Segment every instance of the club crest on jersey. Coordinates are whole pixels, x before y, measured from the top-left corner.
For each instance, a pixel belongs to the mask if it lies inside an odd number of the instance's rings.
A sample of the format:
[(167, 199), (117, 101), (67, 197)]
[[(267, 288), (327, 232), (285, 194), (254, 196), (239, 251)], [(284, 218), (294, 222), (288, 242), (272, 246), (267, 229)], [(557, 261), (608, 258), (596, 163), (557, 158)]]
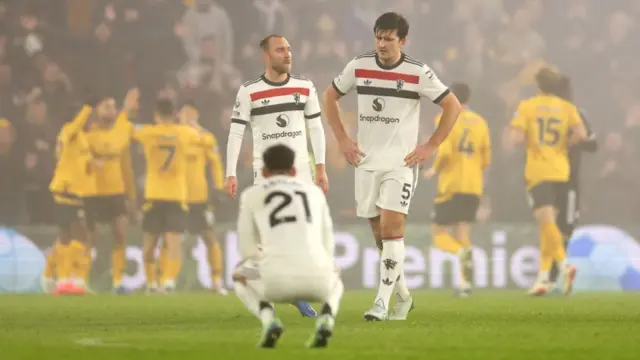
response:
[(398, 92), (399, 91), (403, 89), (405, 82), (404, 80), (400, 79), (399, 78), (396, 82), (396, 87)]
[(297, 93), (293, 93), (293, 95), (294, 101), (296, 105), (300, 104), (300, 100), (301, 94), (296, 92)]

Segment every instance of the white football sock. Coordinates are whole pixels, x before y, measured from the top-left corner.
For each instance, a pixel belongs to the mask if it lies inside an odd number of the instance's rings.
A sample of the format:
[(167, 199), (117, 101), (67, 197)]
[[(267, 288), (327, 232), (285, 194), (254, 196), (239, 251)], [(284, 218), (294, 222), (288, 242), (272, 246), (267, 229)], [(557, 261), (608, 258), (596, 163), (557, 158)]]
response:
[(259, 318), (262, 324), (263, 328), (265, 328), (270, 325), (273, 321), (275, 317), (275, 313), (273, 307), (268, 307), (259, 311)]
[(241, 301), (253, 315), (260, 319), (260, 311), (259, 304), (260, 300), (255, 292), (250, 287), (239, 282), (234, 282), (234, 291), (237, 296)]
[(395, 287), (395, 285), (402, 271), (404, 263), (405, 253), (404, 238), (385, 241), (383, 238), (383, 248), (380, 261), (380, 281), (379, 290), (375, 300), (374, 304), (381, 306), (385, 309), (389, 308), (390, 299)]
[(549, 280), (549, 271), (540, 271), (538, 275), (537, 282), (548, 282)]
[(400, 299), (405, 300), (409, 298), (410, 297), (410, 293), (408, 288), (406, 284), (406, 281), (404, 271), (404, 265), (400, 270), (399, 278), (397, 281), (395, 289), (396, 293), (399, 297)]
[(330, 292), (329, 296), (326, 302), (329, 306), (331, 310), (331, 315), (335, 318), (339, 312), (340, 302), (344, 292), (344, 286), (341, 279), (337, 278), (335, 284), (333, 288)]

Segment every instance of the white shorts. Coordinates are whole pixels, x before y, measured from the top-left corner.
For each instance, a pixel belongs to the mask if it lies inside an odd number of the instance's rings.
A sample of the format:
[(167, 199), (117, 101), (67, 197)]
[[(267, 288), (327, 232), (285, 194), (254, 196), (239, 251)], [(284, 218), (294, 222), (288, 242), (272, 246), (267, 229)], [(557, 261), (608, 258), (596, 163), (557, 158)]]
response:
[(290, 303), (296, 300), (303, 300), (313, 302), (326, 302), (337, 285), (341, 280), (337, 271), (313, 271), (313, 269), (305, 269), (302, 271), (296, 271), (290, 268), (278, 266), (277, 268), (271, 268), (261, 267), (259, 260), (249, 260), (239, 264), (234, 270), (234, 275), (242, 275), (264, 301), (276, 303)]
[[(305, 182), (314, 183), (313, 173), (311, 169), (308, 165), (308, 163), (304, 163), (304, 166), (296, 164), (296, 177), (300, 179)], [(254, 169), (254, 185), (259, 185), (263, 183), (265, 179), (262, 174), (262, 169)]]
[(401, 213), (406, 215), (409, 209), (411, 200), (414, 194), (418, 178), (418, 168), (411, 168), (403, 167), (392, 170), (373, 170), (355, 169), (355, 192), (356, 210), (357, 216), (364, 218), (373, 218), (380, 215), (380, 209), (388, 210)]

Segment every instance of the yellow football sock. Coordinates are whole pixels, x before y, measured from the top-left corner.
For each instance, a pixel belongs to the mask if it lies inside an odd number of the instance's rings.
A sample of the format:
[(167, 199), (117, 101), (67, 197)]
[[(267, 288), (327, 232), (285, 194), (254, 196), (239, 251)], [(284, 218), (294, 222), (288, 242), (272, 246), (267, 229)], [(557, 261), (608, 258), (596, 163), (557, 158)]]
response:
[(444, 251), (454, 254), (459, 254), (462, 249), (462, 245), (452, 237), (449, 233), (445, 232), (440, 232), (435, 234), (434, 238), (434, 242), (437, 247)]
[(126, 266), (126, 260), (125, 247), (121, 245), (115, 245), (111, 255), (112, 271), (112, 282), (114, 286), (118, 286), (122, 283)]
[(57, 272), (56, 277), (59, 280), (70, 280), (73, 272), (74, 261), (73, 256), (72, 249), (70, 244), (59, 244), (57, 251), (56, 249), (58, 262), (56, 269)]
[(54, 278), (56, 270), (57, 251), (60, 244), (56, 240), (53, 247), (46, 256), (46, 260), (45, 269), (43, 273), (43, 277), (50, 279)]
[(541, 224), (539, 229), (540, 243), (540, 255), (539, 272), (542, 274), (547, 273), (551, 270), (553, 263), (552, 248), (552, 244), (547, 233), (548, 231), (545, 224)]
[(549, 254), (552, 259), (559, 264), (563, 263), (566, 257), (566, 252), (563, 245), (564, 239), (562, 234), (554, 221), (548, 223), (542, 224), (542, 229), (545, 236), (545, 241), (547, 242), (549, 249)]
[(158, 267), (160, 275), (160, 282), (162, 285), (166, 279), (167, 265), (168, 255), (168, 251), (167, 247), (163, 244), (160, 249), (158, 260)]
[(166, 262), (166, 268), (164, 272), (163, 273), (163, 279), (164, 277), (163, 283), (166, 281), (176, 281), (181, 269), (181, 261), (180, 259), (176, 259), (168, 258)]
[(152, 287), (157, 285), (156, 280), (156, 266), (155, 262), (153, 263), (145, 263), (145, 273), (147, 281), (147, 285), (148, 287)]
[(209, 255), (209, 262), (211, 269), (212, 280), (214, 284), (220, 283), (221, 281), (223, 265), (223, 257), (221, 248), (219, 243), (215, 242), (210, 248)]
[(88, 279), (90, 271), (92, 261), (90, 252), (86, 245), (82, 241), (73, 240), (70, 245), (72, 249), (73, 254), (74, 268), (74, 274), (76, 278), (81, 279), (88, 283)]

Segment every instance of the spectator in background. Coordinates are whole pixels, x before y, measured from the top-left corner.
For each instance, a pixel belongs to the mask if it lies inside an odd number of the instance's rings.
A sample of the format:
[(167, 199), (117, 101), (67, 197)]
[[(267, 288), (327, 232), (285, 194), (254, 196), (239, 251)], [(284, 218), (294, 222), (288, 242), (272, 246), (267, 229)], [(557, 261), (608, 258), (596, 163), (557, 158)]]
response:
[(25, 148), (24, 171), (25, 176), (23, 184), (25, 195), (26, 210), (30, 223), (41, 224), (52, 224), (53, 204), (48, 188), (55, 166), (55, 132), (51, 123), (48, 118), (48, 111), (47, 104), (41, 100), (37, 100), (27, 105), (26, 114), (26, 124), (23, 139)]
[(17, 161), (16, 153), (14, 148), (16, 132), (14, 128), (9, 120), (5, 118), (0, 118), (0, 175), (0, 213), (0, 224), (3, 225), (18, 223), (20, 222), (20, 196), (19, 185), (21, 181), (21, 176), (19, 169), (16, 165)]
[(203, 39), (208, 38), (215, 38), (217, 47), (216, 52), (220, 55), (219, 60), (222, 64), (233, 64), (234, 44), (233, 31), (231, 22), (225, 10), (218, 5), (212, 0), (195, 0), (193, 7), (187, 8), (182, 19), (182, 25), (184, 29), (182, 37), (184, 48), (188, 56), (189, 60), (192, 64), (198, 64), (201, 60), (201, 47)]

